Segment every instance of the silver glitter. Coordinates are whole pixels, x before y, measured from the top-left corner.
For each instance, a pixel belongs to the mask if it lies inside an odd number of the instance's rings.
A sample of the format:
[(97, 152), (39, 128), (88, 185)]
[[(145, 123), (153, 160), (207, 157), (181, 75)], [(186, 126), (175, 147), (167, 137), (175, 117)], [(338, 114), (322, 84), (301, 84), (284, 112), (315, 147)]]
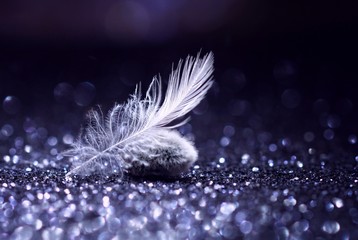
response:
[(356, 144), (357, 142), (357, 136), (353, 134), (351, 134), (350, 136), (349, 134), (348, 141), (350, 144)]
[(10, 237), (10, 239), (19, 240), (27, 240), (31, 239), (34, 233), (34, 229), (32, 227), (28, 226), (20, 226), (15, 229), (13, 233)]
[(21, 103), (19, 99), (17, 97), (13, 96), (8, 96), (3, 100), (3, 104), (2, 105), (5, 112), (9, 114), (15, 114), (19, 112), (21, 108)]
[(250, 155), (248, 154), (243, 154), (241, 158), (242, 161), (240, 162), (243, 164), (247, 164), (250, 158)]
[(301, 161), (297, 161), (297, 163), (296, 163), (299, 168), (302, 168), (303, 167), (303, 163)]
[(229, 145), (230, 143), (230, 139), (227, 137), (222, 137), (220, 141), (220, 145), (223, 147), (225, 147)]
[(271, 144), (269, 145), (269, 149), (271, 152), (275, 152), (277, 149), (277, 145), (275, 144)]
[(9, 124), (5, 124), (1, 129), (1, 134), (6, 137), (10, 137), (13, 133), (14, 131), (13, 127)]
[(294, 223), (292, 227), (293, 227), (294, 231), (298, 233), (299, 234), (300, 234), (308, 230), (309, 228), (309, 222), (306, 220), (300, 220), (302, 221), (298, 221)]
[(223, 130), (223, 134), (227, 137), (231, 137), (235, 134), (235, 130), (234, 126), (230, 125), (226, 125)]
[(237, 206), (233, 203), (229, 203), (225, 202), (221, 204), (220, 208), (220, 212), (225, 215), (229, 215), (233, 212), (235, 211), (236, 207)]
[(241, 222), (239, 226), (240, 230), (243, 234), (248, 234), (252, 231), (253, 225), (250, 221), (247, 221), (245, 220)]
[(322, 226), (322, 230), (327, 233), (330, 234), (334, 234), (338, 232), (339, 232), (340, 228), (340, 224), (338, 222), (334, 221), (325, 221)]
[(63, 239), (64, 231), (62, 228), (56, 227), (48, 227), (42, 231), (42, 235), (41, 235), (43, 239), (45, 239), (58, 240)]

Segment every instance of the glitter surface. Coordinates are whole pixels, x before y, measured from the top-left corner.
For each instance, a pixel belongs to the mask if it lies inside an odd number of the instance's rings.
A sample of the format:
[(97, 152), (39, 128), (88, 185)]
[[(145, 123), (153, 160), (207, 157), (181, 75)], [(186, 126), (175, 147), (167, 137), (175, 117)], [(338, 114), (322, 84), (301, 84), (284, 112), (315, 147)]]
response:
[[(5, 60), (0, 67), (0, 79), (6, 81), (9, 87), (0, 89), (2, 105), (0, 111), (0, 239), (206, 239), (358, 239), (358, 167), (357, 90), (349, 84), (349, 79), (358, 79), (356, 65), (350, 69), (350, 62), (330, 48), (325, 49), (321, 42), (305, 51), (295, 46), (280, 52), (283, 42), (273, 45), (274, 50), (258, 51), (255, 44), (245, 52), (245, 48), (225, 37), (225, 41), (212, 47), (215, 57), (215, 83), (207, 96), (190, 115), (191, 121), (179, 128), (179, 132), (195, 143), (199, 153), (199, 159), (186, 174), (177, 179), (135, 178), (128, 175), (93, 175), (85, 177), (75, 176), (67, 182), (64, 175), (71, 169), (72, 161), (59, 155), (75, 141), (84, 122), (85, 113), (97, 104), (102, 105), (104, 113), (116, 102), (121, 103), (133, 92), (135, 83), (141, 81), (144, 89), (154, 74), (161, 72), (164, 81), (172, 63), (189, 53), (185, 46), (181, 54), (166, 50), (140, 50), (138, 55), (121, 50), (99, 50), (57, 51), (42, 55), (37, 53), (0, 55)], [(24, 77), (43, 80), (23, 82)], [(11, 84), (21, 84), (22, 88), (11, 88)], [(195, 46), (194, 53), (202, 46)]]
[[(253, 239), (273, 238), (288, 239), (309, 239), (314, 237), (347, 239), (357, 236), (358, 213), (357, 202), (357, 190), (358, 176), (356, 166), (347, 164), (328, 164), (333, 162), (342, 163), (339, 159), (318, 152), (306, 153), (306, 157), (298, 157), (290, 153), (291, 157), (279, 157), (287, 154), (288, 140), (282, 140), (276, 150), (272, 152), (272, 144), (265, 145), (266, 153), (261, 156), (261, 161), (255, 161), (256, 156), (246, 153), (236, 157), (230, 153), (235, 147), (225, 149), (227, 157), (221, 157), (213, 162), (203, 159), (187, 174), (178, 179), (141, 179), (123, 175), (75, 177), (71, 183), (64, 179), (68, 168), (64, 159), (57, 159), (51, 152), (54, 147), (61, 149), (65, 148), (70, 137), (66, 135), (60, 142), (54, 135), (44, 139), (42, 147), (32, 148), (25, 142), (14, 147), (13, 154), (3, 156), (5, 163), (0, 171), (0, 196), (1, 210), (0, 215), (1, 239), (76, 239), (80, 237), (95, 239), (137, 239), (143, 237), (154, 239), (236, 239), (240, 238)], [(215, 148), (223, 149), (219, 138)], [(28, 163), (26, 159), (36, 160), (36, 166), (32, 163)], [(272, 160), (272, 154), (276, 155), (276, 160)], [(307, 164), (315, 158), (315, 163)]]

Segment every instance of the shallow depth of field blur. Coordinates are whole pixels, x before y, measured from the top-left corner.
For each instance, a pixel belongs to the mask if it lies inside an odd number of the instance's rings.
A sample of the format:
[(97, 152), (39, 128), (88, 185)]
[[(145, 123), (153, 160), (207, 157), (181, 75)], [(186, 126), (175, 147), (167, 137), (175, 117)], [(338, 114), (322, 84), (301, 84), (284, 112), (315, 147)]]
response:
[[(106, 1), (81, 0), (70, 3), (47, 1), (11, 1), (0, 5), (0, 239), (36, 239), (40, 238), (75, 239), (81, 236), (98, 239), (137, 239), (144, 236), (151, 239), (236, 239), (240, 238), (253, 239), (354, 239), (357, 235), (358, 211), (357, 207), (358, 121), (357, 14), (354, 4), (336, 1), (309, 1), (167, 0), (112, 0)], [(214, 55), (214, 84), (203, 101), (190, 113), (191, 121), (177, 130), (194, 142), (199, 151), (199, 159), (184, 177), (171, 182), (154, 179), (134, 179), (115, 176), (79, 178), (73, 183), (65, 182), (64, 176), (71, 166), (71, 160), (57, 154), (69, 148), (86, 122), (85, 117), (88, 110), (100, 105), (105, 113), (116, 103), (124, 103), (140, 81), (144, 90), (155, 75), (160, 74), (165, 88), (169, 73), (179, 60), (189, 55), (205, 54), (211, 50)]]

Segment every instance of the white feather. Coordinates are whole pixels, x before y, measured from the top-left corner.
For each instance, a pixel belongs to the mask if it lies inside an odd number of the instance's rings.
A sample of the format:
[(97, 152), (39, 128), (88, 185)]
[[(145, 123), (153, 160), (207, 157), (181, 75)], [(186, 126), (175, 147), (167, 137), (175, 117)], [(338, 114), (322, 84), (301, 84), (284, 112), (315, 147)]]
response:
[(87, 114), (89, 122), (83, 133), (70, 149), (64, 152), (64, 155), (73, 157), (74, 168), (67, 173), (66, 177), (70, 177), (75, 174), (86, 175), (94, 171), (101, 171), (107, 168), (128, 172), (137, 175), (153, 174), (158, 175), (177, 175), (189, 168), (191, 164), (197, 160), (197, 152), (192, 143), (178, 134), (173, 128), (183, 125), (188, 119), (182, 121), (176, 124), (172, 122), (185, 115), (200, 103), (212, 84), (213, 62), (213, 54), (209, 53), (201, 59), (198, 54), (197, 58), (188, 56), (184, 64), (180, 61), (176, 70), (170, 75), (164, 100), (162, 100), (162, 85), (161, 80), (155, 77), (151, 83), (144, 98), (141, 97), (140, 85), (136, 87), (135, 93), (131, 96), (126, 104), (116, 104), (109, 112), (106, 119), (100, 110), (92, 110)]

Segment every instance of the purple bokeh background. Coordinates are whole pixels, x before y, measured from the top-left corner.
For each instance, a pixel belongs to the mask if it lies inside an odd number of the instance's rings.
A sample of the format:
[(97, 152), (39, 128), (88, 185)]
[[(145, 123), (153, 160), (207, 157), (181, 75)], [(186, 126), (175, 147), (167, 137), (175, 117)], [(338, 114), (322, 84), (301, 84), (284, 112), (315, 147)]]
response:
[[(358, 78), (356, 57), (358, 53), (356, 32), (358, 20), (354, 4), (335, 1), (303, 1), (297, 2), (275, 1), (245, 1), (223, 0), (192, 1), (188, 0), (172, 1), (157, 0), (149, 1), (90, 1), (72, 3), (40, 1), (35, 2), (17, 1), (0, 3), (0, 97), (2, 104), (0, 119), (21, 119), (45, 116), (56, 121), (71, 121), (62, 118), (64, 112), (83, 113), (98, 103), (108, 109), (115, 102), (124, 102), (139, 81), (146, 87), (154, 75), (160, 73), (165, 82), (174, 63), (190, 54), (195, 56), (200, 49), (203, 53), (213, 51), (215, 58), (215, 84), (206, 100), (193, 112), (200, 114), (209, 110), (216, 116), (231, 116), (243, 124), (249, 120), (243, 118), (253, 111), (261, 115), (267, 127), (274, 127), (278, 118), (288, 130), (294, 125), (312, 126), (310, 119), (318, 117), (322, 119), (314, 122), (325, 130), (329, 118), (348, 129), (346, 136), (357, 130), (357, 90), (355, 86)], [(274, 116), (265, 116), (274, 113)]]

